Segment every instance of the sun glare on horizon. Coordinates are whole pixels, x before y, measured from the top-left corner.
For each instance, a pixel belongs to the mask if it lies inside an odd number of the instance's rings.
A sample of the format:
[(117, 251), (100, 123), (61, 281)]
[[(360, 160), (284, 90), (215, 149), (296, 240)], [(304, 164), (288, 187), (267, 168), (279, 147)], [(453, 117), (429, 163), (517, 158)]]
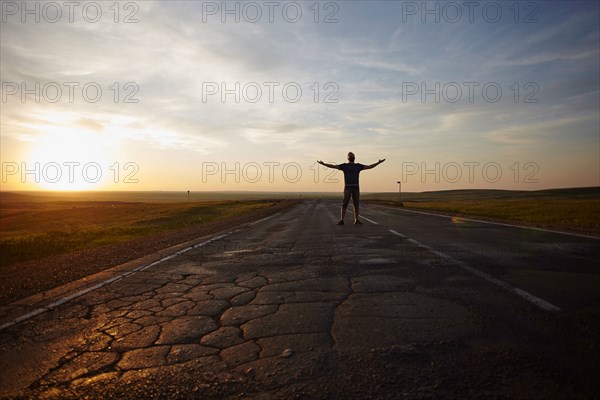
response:
[(27, 167), (31, 176), (27, 176), (27, 182), (33, 182), (35, 187), (39, 189), (69, 191), (89, 190), (101, 188), (110, 180), (110, 154), (109, 147), (98, 134), (86, 130), (47, 126), (37, 126), (38, 130), (43, 133), (31, 141), (27, 159)]

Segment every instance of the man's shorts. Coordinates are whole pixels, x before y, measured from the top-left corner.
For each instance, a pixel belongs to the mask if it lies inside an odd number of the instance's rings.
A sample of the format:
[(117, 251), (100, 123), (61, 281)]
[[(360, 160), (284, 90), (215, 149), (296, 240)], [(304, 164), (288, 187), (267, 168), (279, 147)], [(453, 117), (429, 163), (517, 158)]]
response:
[(358, 186), (345, 186), (344, 191), (343, 207), (345, 208), (347, 207), (349, 203), (350, 197), (352, 197), (354, 207), (358, 210), (359, 206), (360, 191)]

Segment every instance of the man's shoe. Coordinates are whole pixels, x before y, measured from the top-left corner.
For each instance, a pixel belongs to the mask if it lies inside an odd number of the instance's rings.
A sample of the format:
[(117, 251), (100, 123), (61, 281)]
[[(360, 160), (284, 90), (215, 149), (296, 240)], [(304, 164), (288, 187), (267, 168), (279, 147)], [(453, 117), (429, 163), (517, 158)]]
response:
[(360, 220), (357, 220), (353, 223), (356, 225), (362, 225), (362, 221), (361, 223)]
[(341, 220), (336, 224), (339, 225), (344, 225), (344, 221), (342, 220)]

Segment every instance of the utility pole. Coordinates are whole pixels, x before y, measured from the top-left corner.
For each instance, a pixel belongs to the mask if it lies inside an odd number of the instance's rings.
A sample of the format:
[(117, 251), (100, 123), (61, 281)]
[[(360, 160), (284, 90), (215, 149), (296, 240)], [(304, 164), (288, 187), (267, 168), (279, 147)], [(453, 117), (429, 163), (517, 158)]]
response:
[(399, 186), (399, 200), (400, 206), (402, 206), (401, 193), (401, 181), (397, 181), (397, 182)]

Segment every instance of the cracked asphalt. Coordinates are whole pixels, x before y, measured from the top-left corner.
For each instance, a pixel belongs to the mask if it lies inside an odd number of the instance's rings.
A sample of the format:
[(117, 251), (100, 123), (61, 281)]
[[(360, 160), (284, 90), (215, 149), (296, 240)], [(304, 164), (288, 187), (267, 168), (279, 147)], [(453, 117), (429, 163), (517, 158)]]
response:
[[(309, 200), (258, 223), (244, 227), (217, 240), (197, 239), (205, 244), (82, 295), (38, 315), (0, 331), (0, 397), (6, 398), (72, 399), (195, 398), (199, 399), (384, 398), (592, 398), (600, 396), (600, 385), (595, 377), (598, 370), (598, 304), (592, 302), (551, 313), (465, 270), (415, 242), (389, 233), (389, 229), (401, 229), (394, 211), (366, 205), (363, 211), (373, 224), (336, 226), (338, 202)], [(583, 241), (584, 245), (595, 259), (597, 244)], [(482, 262), (473, 257), (470, 262), (482, 269)]]

